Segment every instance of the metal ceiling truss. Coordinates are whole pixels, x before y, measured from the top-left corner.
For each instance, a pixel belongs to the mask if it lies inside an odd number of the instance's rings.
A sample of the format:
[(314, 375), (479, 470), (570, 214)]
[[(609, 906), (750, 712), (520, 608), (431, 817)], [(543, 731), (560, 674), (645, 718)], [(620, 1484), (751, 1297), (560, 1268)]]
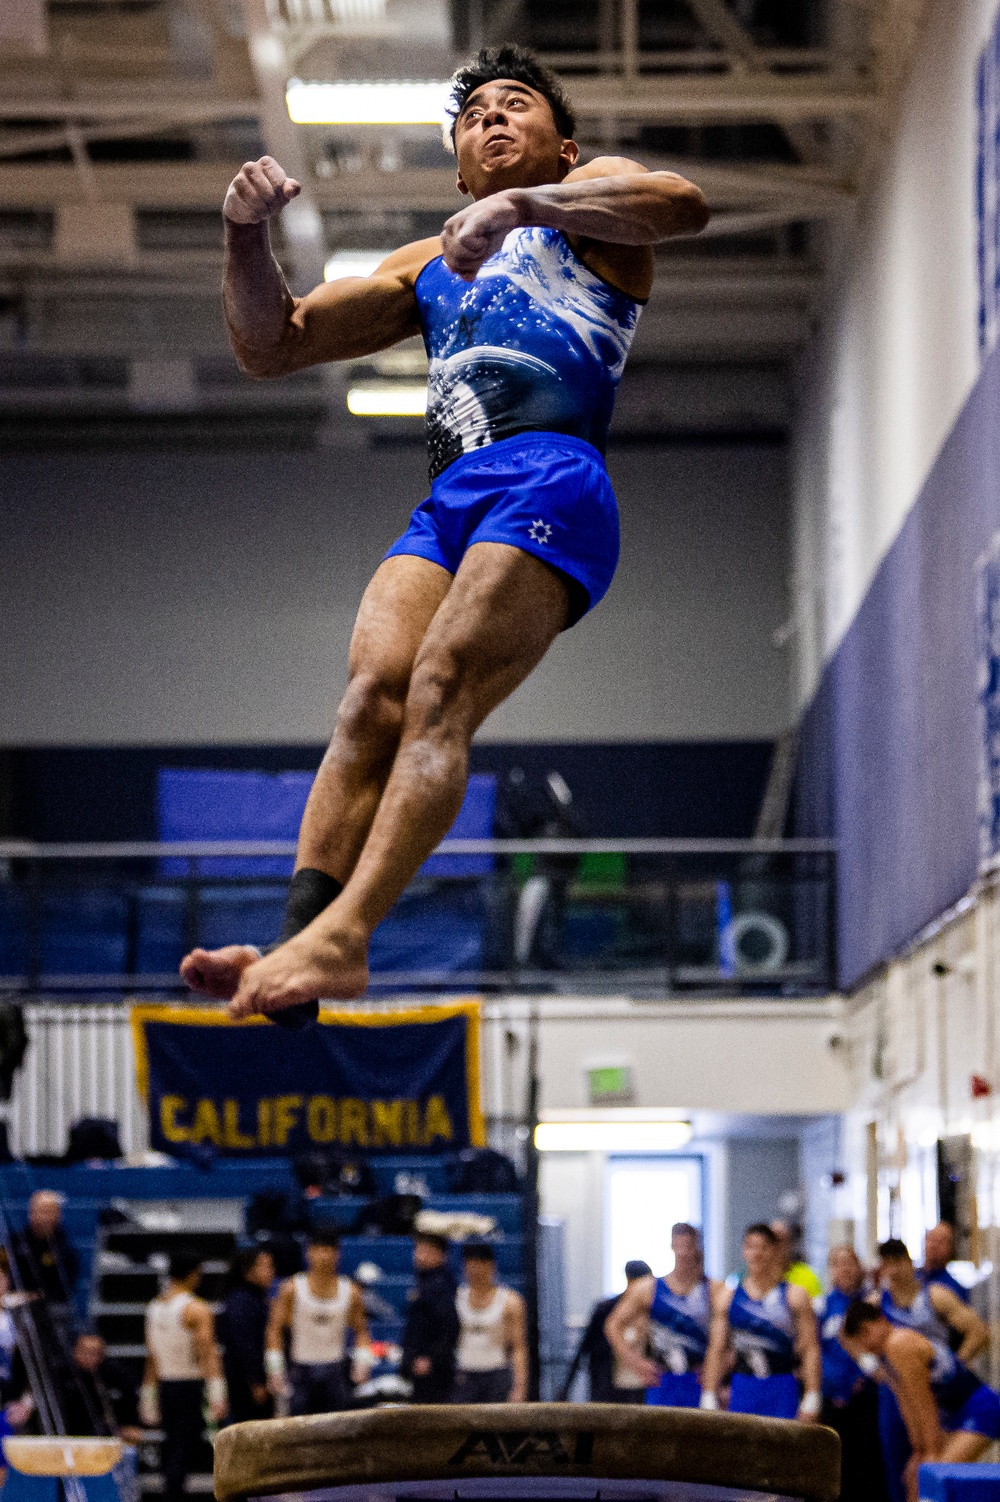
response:
[[(22, 347), (59, 348), (60, 302), (89, 286), (133, 309), (132, 329), (148, 301), (216, 299), (220, 258), (217, 213), (227, 184), (246, 155), (266, 146), (307, 189), (282, 220), (279, 253), (294, 286), (302, 289), (320, 277), (324, 257), (340, 244), (385, 248), (460, 206), (453, 164), (436, 143), (434, 129), (298, 127), (290, 122), (283, 98), (288, 77), (380, 76), (406, 76), (401, 67), (451, 66), (455, 55), (442, 42), (440, 0), (142, 0), (50, 0), (47, 51), (37, 54), (0, 52), (0, 352), (5, 332)], [(643, 47), (639, 0), (600, 0), (595, 47), (576, 51), (577, 35), (544, 56), (563, 74), (575, 105), (585, 155), (617, 149), (698, 181), (713, 205), (713, 223), (700, 241), (665, 247), (635, 355), (646, 364), (691, 358), (700, 330), (710, 359), (753, 360), (787, 354), (802, 342), (823, 283), (829, 227), (847, 224), (919, 34), (926, 0), (828, 0), (821, 46), (773, 44), (753, 30), (754, 0), (683, 0), (690, 29), (686, 47)], [(519, 0), (480, 0), (467, 18), (473, 42), (525, 23)], [(147, 215), (177, 216), (177, 244), (150, 246), (142, 225)], [(218, 320), (201, 317), (219, 354), (225, 352)], [(195, 357), (177, 333), (181, 344), (163, 357)]]

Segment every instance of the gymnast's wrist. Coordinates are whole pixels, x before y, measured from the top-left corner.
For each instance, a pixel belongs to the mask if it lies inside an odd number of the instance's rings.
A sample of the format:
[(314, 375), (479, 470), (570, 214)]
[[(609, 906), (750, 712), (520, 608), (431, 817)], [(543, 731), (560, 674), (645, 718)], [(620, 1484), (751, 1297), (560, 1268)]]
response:
[(502, 205), (509, 208), (511, 229), (529, 227), (538, 223), (537, 210), (537, 203), (530, 188), (510, 188), (493, 195), (493, 200), (498, 209)]
[(804, 1393), (799, 1406), (799, 1413), (806, 1417), (818, 1417), (822, 1407), (822, 1394), (816, 1390), (809, 1390)]
[(704, 1411), (717, 1411), (719, 1408), (719, 1403), (717, 1395), (714, 1391), (707, 1390), (703, 1390), (700, 1396), (699, 1403), (699, 1408)]

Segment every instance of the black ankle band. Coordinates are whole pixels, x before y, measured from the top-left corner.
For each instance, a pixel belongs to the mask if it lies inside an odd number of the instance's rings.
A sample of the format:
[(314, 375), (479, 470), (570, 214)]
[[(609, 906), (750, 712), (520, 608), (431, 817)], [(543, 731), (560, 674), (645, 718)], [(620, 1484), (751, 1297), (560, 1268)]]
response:
[[(304, 929), (338, 897), (343, 889), (342, 884), (323, 871), (313, 868), (301, 868), (294, 873), (288, 889), (283, 926), (274, 948), (292, 938)], [(289, 1030), (296, 1030), (308, 1025), (318, 1019), (319, 1001), (308, 1001), (274, 1013), (272, 1019), (275, 1023)]]
[(340, 895), (343, 889), (342, 884), (323, 871), (312, 868), (300, 868), (293, 876), (287, 892), (284, 920), (278, 943), (283, 943), (303, 930)]

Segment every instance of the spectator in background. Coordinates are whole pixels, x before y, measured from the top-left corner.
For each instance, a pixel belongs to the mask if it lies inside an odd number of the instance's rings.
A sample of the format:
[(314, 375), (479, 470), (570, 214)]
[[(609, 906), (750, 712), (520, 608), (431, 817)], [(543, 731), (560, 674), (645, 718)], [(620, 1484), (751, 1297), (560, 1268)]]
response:
[(777, 1219), (770, 1222), (770, 1228), (776, 1240), (776, 1249), (785, 1282), (803, 1288), (811, 1299), (819, 1297), (823, 1291), (822, 1281), (817, 1273), (801, 1256), (802, 1228), (798, 1223)]
[(270, 1290), (276, 1275), (274, 1258), (268, 1248), (253, 1247), (238, 1253), (230, 1269), (228, 1293), (216, 1321), (216, 1333), (222, 1349), (224, 1371), (228, 1393), (230, 1423), (273, 1417), (273, 1401), (267, 1385), (265, 1366), (265, 1338), (268, 1319)]
[[(645, 1401), (645, 1383), (615, 1356), (605, 1333), (606, 1320), (624, 1294), (619, 1294), (600, 1300), (594, 1307), (573, 1358), (560, 1395), (560, 1401), (566, 1401), (580, 1366), (586, 1361), (589, 1368), (590, 1400), (598, 1402), (641, 1403)], [(647, 1262), (636, 1259), (625, 1263), (626, 1291), (638, 1281), (653, 1276)]]
[(454, 1402), (461, 1403), (522, 1402), (527, 1400), (529, 1373), (525, 1302), (517, 1292), (497, 1282), (495, 1252), (489, 1243), (471, 1242), (463, 1247), (462, 1256), (465, 1281), (455, 1297), (461, 1327), (457, 1348)]
[(67, 1237), (62, 1221), (63, 1195), (51, 1190), (39, 1190), (32, 1195), (29, 1202), (27, 1226), (12, 1235), (12, 1248), (20, 1285), (25, 1291), (41, 1294), (52, 1306), (67, 1306), (71, 1301), (79, 1270), (78, 1258)]
[(106, 1345), (102, 1337), (94, 1333), (85, 1332), (78, 1335), (73, 1347), (70, 1371), (60, 1398), (61, 1415), (68, 1435), (119, 1436), (128, 1444), (137, 1444), (143, 1439), (138, 1417), (138, 1396), (135, 1385), (124, 1366), (108, 1358)]
[(879, 1401), (876, 1383), (860, 1366), (841, 1341), (844, 1319), (851, 1304), (870, 1295), (871, 1289), (853, 1245), (846, 1243), (833, 1246), (829, 1253), (830, 1291), (813, 1302), (820, 1333), (822, 1367), (823, 1423), (834, 1429), (842, 1439), (841, 1499), (845, 1502), (888, 1502), (879, 1432)]
[(146, 1313), (146, 1364), (140, 1398), (140, 1415), (144, 1426), (162, 1428), (160, 1464), (165, 1502), (180, 1502), (185, 1493), (187, 1477), (194, 1467), (203, 1432), (203, 1403), (207, 1396), (209, 1412), (218, 1423), (225, 1417), (227, 1407), (225, 1387), (210, 1305), (195, 1294), (201, 1277), (201, 1258), (194, 1252), (177, 1251), (171, 1255), (168, 1281), (163, 1291), (149, 1304)]
[(413, 1265), (415, 1272), (414, 1287), (410, 1290), (402, 1343), (402, 1373), (412, 1384), (413, 1403), (446, 1403), (450, 1401), (455, 1382), (456, 1348), (459, 1336), (459, 1318), (456, 1304), (457, 1284), (448, 1262), (449, 1244), (446, 1238), (435, 1234), (418, 1232), (414, 1237)]
[(953, 1225), (942, 1220), (925, 1233), (923, 1266), (919, 1269), (917, 1275), (924, 1287), (933, 1284), (939, 1284), (947, 1288), (966, 1304), (970, 1302), (969, 1292), (948, 1270), (948, 1264), (955, 1260), (955, 1235)]

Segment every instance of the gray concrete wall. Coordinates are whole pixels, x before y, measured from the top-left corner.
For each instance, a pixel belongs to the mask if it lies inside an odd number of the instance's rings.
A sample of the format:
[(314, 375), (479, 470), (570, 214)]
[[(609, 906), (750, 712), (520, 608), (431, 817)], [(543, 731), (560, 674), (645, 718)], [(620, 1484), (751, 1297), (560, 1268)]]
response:
[[(287, 454), (0, 455), (0, 745), (299, 743), (325, 739), (344, 677), (351, 624), (365, 583), (426, 489), (424, 453), (416, 444)], [(602, 607), (559, 642), (534, 678), (486, 723), (484, 737), (501, 740), (765, 739), (785, 728), (789, 710), (787, 664), (771, 635), (786, 618), (787, 484), (785, 451), (779, 446), (744, 444), (621, 445), (609, 463), (623, 510), (623, 553), (617, 580)]]

